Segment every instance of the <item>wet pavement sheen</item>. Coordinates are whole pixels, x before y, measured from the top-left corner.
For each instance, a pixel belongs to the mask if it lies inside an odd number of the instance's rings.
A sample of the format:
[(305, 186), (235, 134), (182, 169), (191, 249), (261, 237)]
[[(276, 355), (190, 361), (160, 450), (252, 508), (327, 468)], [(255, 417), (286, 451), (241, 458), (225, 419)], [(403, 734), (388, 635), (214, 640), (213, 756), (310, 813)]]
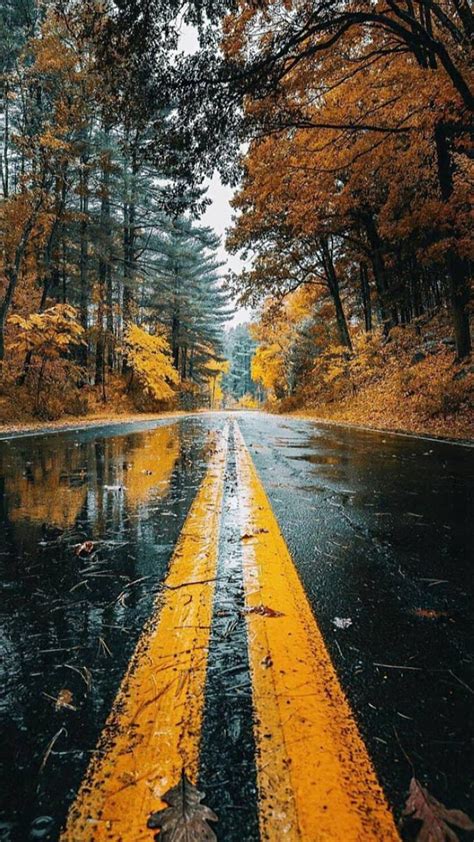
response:
[(340, 679), (350, 701), (383, 786), (399, 818), (412, 773), (445, 805), (474, 814), (474, 634), (473, 569), (474, 481), (474, 448), (430, 440), (331, 426), (317, 426), (303, 420), (248, 414), (240, 422), (242, 432), (296, 565)]
[[(72, 801), (171, 556), (176, 540), (207, 465), (209, 431), (221, 427), (228, 416), (237, 418), (381, 780), (398, 818), (412, 773), (444, 804), (474, 814), (472, 731), (474, 703), (472, 565), (474, 449), (427, 440), (333, 427), (257, 413), (209, 414), (175, 420), (21, 438), (0, 441), (1, 694), (2, 756), (0, 840), (57, 839), (68, 805)], [(216, 591), (202, 747), (202, 784), (219, 815), (219, 778), (225, 782), (238, 764), (240, 738), (249, 778), (246, 792), (255, 793), (246, 653), (241, 667), (228, 643), (245, 648), (245, 632), (237, 622), (230, 628), (227, 613), (238, 616), (241, 594), (240, 556), (233, 503), (234, 466), (228, 463), (219, 568), (230, 579), (228, 594), (222, 581)], [(231, 835), (231, 816), (243, 810), (235, 784), (222, 791), (227, 814), (219, 840), (257, 839), (255, 805), (246, 805), (247, 836)], [(238, 704), (224, 698), (240, 683)], [(220, 663), (226, 666), (223, 681), (217, 674)], [(227, 741), (219, 760), (219, 739)]]
[[(0, 840), (57, 839), (69, 803), (73, 799), (153, 601), (188, 510), (206, 469), (208, 430), (221, 421), (204, 416), (175, 423), (136, 425), (123, 435), (120, 427), (15, 439), (0, 443), (1, 580), (3, 597), (0, 604), (2, 681), (0, 705), (2, 739)], [(86, 540), (94, 543), (93, 553), (76, 552)]]

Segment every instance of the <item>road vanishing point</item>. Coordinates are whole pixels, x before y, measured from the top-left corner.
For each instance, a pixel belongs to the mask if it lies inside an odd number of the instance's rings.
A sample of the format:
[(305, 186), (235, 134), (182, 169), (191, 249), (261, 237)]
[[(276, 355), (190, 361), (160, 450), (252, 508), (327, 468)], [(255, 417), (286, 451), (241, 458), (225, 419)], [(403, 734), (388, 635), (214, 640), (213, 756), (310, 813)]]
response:
[[(154, 840), (244, 842), (306, 842), (416, 839), (421, 825), (402, 817), (411, 780), (415, 778), (429, 796), (449, 807), (473, 814), (472, 729), (474, 716), (472, 554), (474, 448), (467, 445), (320, 424), (259, 413), (218, 412), (7, 439), (0, 442), (1, 567), (4, 592), (0, 609), (4, 675), (1, 708), (3, 734), (0, 839), (12, 842), (40, 839), (68, 842), (150, 842)], [(473, 838), (460, 829), (459, 839)]]

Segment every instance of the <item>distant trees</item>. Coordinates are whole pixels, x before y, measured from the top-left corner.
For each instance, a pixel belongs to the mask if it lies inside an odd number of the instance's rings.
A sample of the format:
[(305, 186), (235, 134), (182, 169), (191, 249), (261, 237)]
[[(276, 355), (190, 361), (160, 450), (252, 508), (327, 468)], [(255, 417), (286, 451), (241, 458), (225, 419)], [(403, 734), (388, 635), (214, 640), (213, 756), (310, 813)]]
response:
[(229, 367), (223, 378), (222, 387), (226, 400), (239, 402), (246, 397), (258, 399), (262, 396), (258, 384), (252, 377), (252, 360), (257, 344), (251, 333), (251, 326), (243, 324), (230, 329), (226, 334), (225, 349), (225, 355), (229, 363)]

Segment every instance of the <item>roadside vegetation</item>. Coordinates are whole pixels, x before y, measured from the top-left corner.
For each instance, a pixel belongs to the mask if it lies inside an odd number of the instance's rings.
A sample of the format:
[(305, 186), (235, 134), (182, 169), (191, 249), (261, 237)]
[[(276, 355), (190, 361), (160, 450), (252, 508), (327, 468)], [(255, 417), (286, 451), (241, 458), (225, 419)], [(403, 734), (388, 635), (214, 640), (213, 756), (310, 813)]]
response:
[[(195, 218), (206, 203), (204, 191), (184, 183), (177, 166), (152, 151), (157, 139), (159, 115), (135, 114), (129, 96), (133, 84), (126, 59), (119, 56), (109, 76), (101, 63), (100, 44), (111, 22), (101, 4), (73, 4), (27, 2), (3, 4), (0, 16), (2, 101), (0, 117), (2, 140), (1, 164), (0, 397), (0, 421), (14, 421), (34, 417), (48, 421), (61, 416), (207, 406), (216, 396), (216, 382), (226, 366), (222, 357), (224, 325), (232, 309), (220, 283), (219, 238)], [(127, 114), (120, 110), (119, 96), (127, 97)]]
[(241, 160), (241, 182), (234, 200), (235, 218), (227, 247), (248, 257), (248, 269), (233, 279), (232, 287), (241, 302), (261, 313), (251, 332), (258, 343), (252, 366), (253, 377), (265, 390), (269, 406), (281, 411), (302, 410), (324, 417), (385, 427), (474, 436), (474, 367), (471, 360), (472, 221), (469, 200), (474, 184), (468, 137), (471, 111), (468, 30), (473, 21), (466, 5), (420, 3), (418, 7), (403, 3), (379, 4), (372, 14), (368, 5), (281, 3), (250, 4), (227, 20), (223, 47), (249, 79), (243, 119), (250, 143)]

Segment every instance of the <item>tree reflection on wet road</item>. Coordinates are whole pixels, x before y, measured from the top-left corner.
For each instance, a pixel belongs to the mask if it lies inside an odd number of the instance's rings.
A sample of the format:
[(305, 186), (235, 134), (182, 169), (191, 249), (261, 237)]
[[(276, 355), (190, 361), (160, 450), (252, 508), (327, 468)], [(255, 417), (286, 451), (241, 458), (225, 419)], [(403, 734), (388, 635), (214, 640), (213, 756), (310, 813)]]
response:
[[(256, 413), (212, 413), (159, 422), (9, 439), (0, 442), (1, 571), (2, 757), (0, 840), (58, 839), (145, 622), (150, 615), (188, 513), (215, 454), (216, 438), (229, 429), (232, 442), (240, 429), (296, 567), (312, 611), (390, 805), (400, 817), (412, 773), (444, 804), (472, 813), (472, 719), (474, 685), (472, 655), (472, 489), (474, 450), (467, 446), (332, 427)], [(207, 802), (222, 820), (214, 832), (225, 842), (258, 840), (255, 739), (249, 718), (252, 702), (252, 641), (243, 627), (242, 535), (232, 443), (225, 475), (224, 501), (202, 733), (200, 778)], [(247, 781), (239, 802), (239, 778)], [(409, 828), (401, 831), (405, 839), (414, 838)]]

